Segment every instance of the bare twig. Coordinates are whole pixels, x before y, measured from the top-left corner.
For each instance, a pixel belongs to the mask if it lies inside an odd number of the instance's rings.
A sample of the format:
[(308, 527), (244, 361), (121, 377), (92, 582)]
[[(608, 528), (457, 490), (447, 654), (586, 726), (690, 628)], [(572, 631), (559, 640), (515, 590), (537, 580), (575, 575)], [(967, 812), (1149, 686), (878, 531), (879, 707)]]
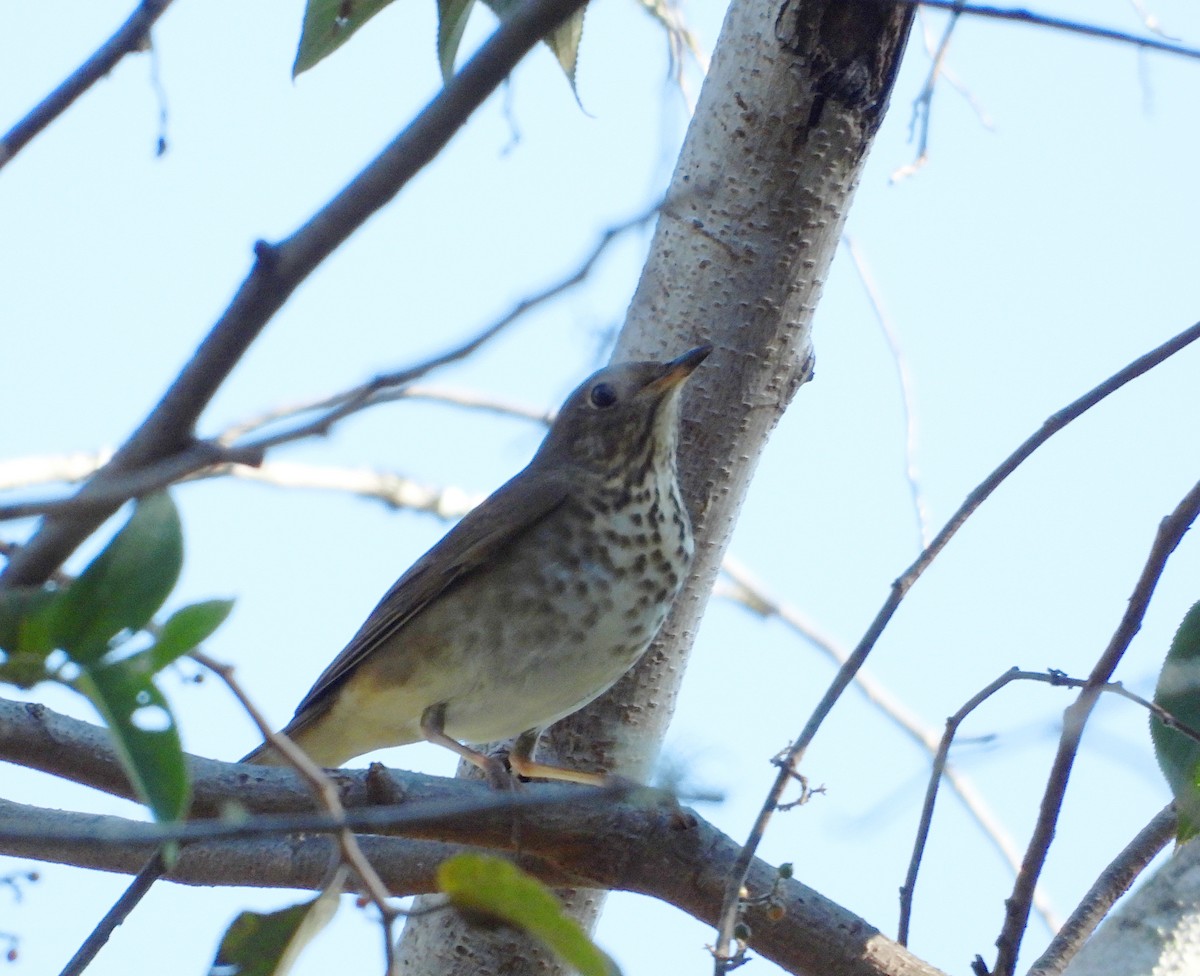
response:
[(74, 452), (67, 454), (30, 456), (4, 459), (0, 460), (0, 491), (6, 491), (54, 482), (69, 483), (82, 481), (99, 469), (113, 455), (111, 450), (103, 449), (98, 451), (84, 452)]
[(450, 520), (462, 517), (485, 498), (484, 494), (472, 494), (454, 487), (439, 487), (422, 484), (392, 473), (362, 468), (342, 468), (280, 461), (268, 463), (258, 468), (235, 466), (219, 473), (243, 479), (284, 488), (316, 489), (350, 494), (363, 498), (382, 502), (390, 508), (424, 512), (443, 520)]
[(1159, 20), (1157, 16), (1147, 9), (1143, 3), (1138, 0), (1130, 0), (1132, 6), (1146, 29), (1156, 34), (1169, 40), (1179, 40), (1166, 32)]
[[(262, 451), (256, 448), (226, 447), (213, 441), (195, 440), (186, 448), (117, 475), (105, 476), (108, 467), (98, 468), (96, 479), (105, 478), (102, 486), (88, 491), (98, 480), (93, 480), (72, 497), (0, 505), (0, 521), (26, 518), (42, 515), (83, 518), (102, 512), (110, 512), (129, 499), (142, 496), (183, 480), (216, 465), (229, 464), (257, 465), (261, 463)], [(23, 550), (14, 554), (10, 565), (17, 563), (24, 554)]]
[(535, 408), (528, 405), (474, 390), (440, 385), (412, 384), (391, 393), (385, 393), (378, 396), (380, 402), (395, 400), (422, 400), (529, 421), (548, 428), (552, 423), (558, 411)]
[[(282, 487), (340, 491), (382, 501), (391, 507), (427, 512), (443, 519), (459, 518), (482, 499), (453, 488), (436, 488), (393, 473), (365, 468), (337, 467), (286, 461), (274, 461), (255, 466), (230, 462), (212, 465), (186, 476), (185, 481), (222, 477), (230, 477)], [(103, 465), (102, 455), (81, 453), (65, 456), (47, 456), (15, 459), (12, 463), (0, 462), (0, 484), (10, 475), (24, 482), (23, 486), (49, 481), (81, 481)], [(42, 513), (50, 502), (42, 501), (19, 506), (0, 506), (0, 518), (16, 516), (19, 512)], [(3, 543), (0, 553), (7, 556), (21, 547), (15, 543)]]
[(848, 235), (843, 235), (843, 239), (888, 346), (899, 383), (902, 403), (902, 413), (905, 425), (905, 471), (916, 522), (919, 548), (927, 546), (930, 540), (929, 515), (921, 487), (917, 462), (918, 434), (917, 412), (912, 380), (898, 334), (883, 303), (881, 295), (863, 255), (854, 240)]
[(1048, 418), (1039, 430), (1028, 438), (973, 490), (931, 543), (918, 558), (892, 585), (890, 594), (854, 651), (835, 677), (800, 734), (779, 762), (779, 771), (728, 881), (715, 947), (719, 967), (731, 941), (741, 890), (745, 883), (745, 866), (752, 860), (770, 819), (814, 736), (837, 701), (854, 678), (907, 593), (967, 519), (1023, 461), (1057, 432), (1112, 393), (1200, 338), (1200, 322), (1139, 358), (1069, 405)]
[[(223, 681), (266, 739), (303, 778), (332, 820), (345, 823), (346, 814), (337, 789), (327, 774), (285, 736), (275, 733), (233, 676), (233, 669), (195, 649), (189, 656), (214, 673)], [(62, 971), (61, 976), (77, 976), (87, 968), (118, 927), (168, 868), (161, 848), (142, 869), (119, 899), (113, 904), (76, 951)], [(390, 894), (362, 852), (352, 830), (344, 825), (337, 833), (342, 862), (353, 870), (371, 901), (379, 911), (383, 930), (388, 975), (395, 973), (395, 961), (392, 931), (395, 919), (403, 912), (389, 903)], [(341, 872), (331, 872), (330, 884), (342, 884)]]
[(141, 0), (137, 8), (115, 33), (89, 58), (7, 133), (0, 142), (0, 169), (13, 158), (22, 148), (60, 115), (84, 92), (113, 69), (125, 56), (145, 48), (152, 27), (173, 0)]
[[(303, 777), (319, 801), (333, 818), (344, 820), (346, 812), (341, 802), (338, 789), (325, 772), (285, 735), (274, 730), (236, 680), (231, 666), (214, 660), (202, 651), (194, 650), (189, 656), (219, 676), (270, 745)], [(385, 971), (390, 976), (397, 972), (393, 932), (395, 919), (405, 913), (390, 902), (390, 893), (364, 854), (352, 830), (344, 826), (337, 835), (342, 861), (353, 870), (370, 900), (379, 912), (385, 950)], [(340, 873), (331, 883), (341, 884)]]
[(1113, 906), (1170, 840), (1178, 826), (1173, 804), (1160, 811), (1113, 860), (1098, 877), (1071, 915), (1030, 970), (1027, 976), (1059, 976)]
[[(936, 764), (941, 734), (926, 724), (888, 689), (868, 668), (862, 667), (854, 678), (855, 685), (867, 699), (934, 760), (937, 774), (944, 778), (982, 832), (1015, 875), (1020, 866), (1021, 852), (1015, 841), (970, 778), (949, 763)], [(822, 632), (797, 609), (770, 596), (761, 585), (736, 559), (727, 555), (722, 565), (723, 571), (736, 585), (725, 595), (764, 617), (776, 617), (793, 631), (840, 665), (850, 656), (848, 650), (835, 640)], [(1052, 932), (1058, 927), (1055, 910), (1040, 887), (1035, 896), (1035, 907)]]
[(535, 791), (453, 790), (461, 795), (443, 800), (356, 807), (340, 814), (307, 812), (259, 813), (247, 818), (213, 819), (172, 822), (150, 822), (110, 818), (90, 824), (84, 820), (38, 821), (41, 809), (0, 798), (0, 844), (42, 840), (59, 843), (88, 844), (115, 850), (126, 848), (144, 849), (174, 841), (187, 845), (209, 841), (268, 838), (298, 834), (336, 834), (346, 830), (395, 836), (420, 835), (441, 828), (443, 832), (469, 834), (472, 822), (486, 816), (571, 808), (584, 810), (626, 800), (634, 786), (618, 784), (583, 789), (555, 784), (539, 785)]
[[(947, 719), (945, 730), (937, 747), (905, 882), (900, 891), (900, 919), (897, 939), (902, 944), (908, 943), (912, 904), (918, 872), (930, 830), (941, 775), (948, 764), (949, 749), (963, 721), (986, 700), (1013, 681), (1020, 680), (1047, 683), (1057, 687), (1084, 688), (1088, 681), (1071, 677), (1059, 671), (1037, 672), (1012, 668), (987, 685)], [(1200, 742), (1200, 732), (1183, 724), (1159, 705), (1129, 691), (1122, 684), (1109, 682), (1102, 686), (1101, 691), (1126, 698), (1143, 707), (1170, 727), (1177, 729), (1195, 741)], [(1053, 932), (1061, 927), (1056, 924), (1050, 924)]]
[[(178, 480), (210, 478), (226, 475), (284, 486), (327, 488), (347, 490), (376, 497), (398, 507), (427, 511), (446, 519), (464, 514), (464, 500), (456, 498), (455, 489), (434, 489), (388, 473), (267, 460), (255, 466), (240, 460), (236, 455), (206, 454), (204, 458), (217, 461)], [(112, 449), (0, 459), (0, 492), (53, 483), (80, 483), (101, 468), (113, 454)], [(548, 427), (556, 413), (470, 390), (434, 385), (413, 384), (394, 391), (383, 391), (372, 398), (371, 405), (406, 400), (425, 400), (529, 421)], [(223, 453), (238, 438), (275, 420), (311, 410), (310, 405), (286, 407), (236, 423), (212, 441), (201, 442), (207, 452), (216, 441)], [(23, 507), (0, 505), (0, 520), (18, 517), (18, 513), (41, 514), (57, 500), (22, 503)], [(20, 547), (14, 542), (0, 552), (6, 555)], [(368, 479), (366, 485), (350, 484), (360, 477)]]
[[(194, 650), (188, 655), (217, 675), (225, 684), (254, 723), (263, 737), (306, 781), (316, 797), (334, 819), (344, 819), (346, 812), (341, 802), (338, 789), (323, 769), (310, 759), (307, 754), (286, 736), (274, 730), (234, 677), (233, 667), (215, 660), (200, 650)], [(343, 857), (359, 877), (368, 895), (379, 910), (388, 926), (401, 913), (388, 903), (389, 893), (362, 853), (351, 830), (344, 827), (338, 838)]]
[(989, 114), (970, 89), (946, 63), (948, 44), (957, 18), (952, 17), (947, 25), (940, 42), (935, 43), (925, 17), (918, 11), (921, 24), (923, 42), (931, 62), (931, 69), (925, 85), (914, 100), (909, 127), (910, 142), (916, 135), (918, 139), (918, 154), (912, 162), (895, 170), (890, 177), (891, 183), (896, 183), (914, 174), (928, 162), (928, 143), (931, 120), (932, 102), (936, 81), (940, 77), (964, 99), (975, 114), (980, 124), (989, 131), (994, 130), (994, 124)]
[[(195, 423), (219, 387), (272, 316), (278, 311), (302, 281), (374, 213), (390, 201), (441, 149), (540, 38), (584, 5), (584, 0), (530, 0), (514, 10), (451, 81), (385, 149), (301, 228), (277, 245), (257, 244), (255, 264), (229, 305), (162, 399), (101, 472), (79, 490), (77, 499), (104, 494), (112, 481), (188, 447)], [(105, 504), (88, 511), (47, 517), (27, 546), (14, 556), (0, 577), (5, 585), (40, 583), (115, 510), (117, 504)]]
[(1057, 30), (1089, 37), (1122, 43), (1192, 59), (1200, 59), (1200, 49), (1161, 39), (1130, 34), (1126, 32), (1091, 24), (1036, 13), (1027, 9), (958, 2), (954, 0), (895, 0), (901, 4), (949, 11), (959, 15), (963, 14), (992, 19), (997, 19)]
[[(890, 179), (893, 184), (914, 174), (928, 162), (928, 139), (932, 109), (932, 101), (938, 77), (942, 72), (951, 39), (961, 12), (954, 9), (946, 22), (940, 41), (930, 50), (931, 64), (925, 84), (914, 100), (910, 128), (910, 142), (914, 133), (918, 134), (918, 152), (913, 162), (894, 171)], [(927, 39), (927, 48), (931, 48)]]
[(997, 940), (998, 952), (993, 972), (997, 976), (1009, 976), (1013, 973), (1027, 921), (1031, 895), (1048, 853), (1083, 730), (1095, 704), (1140, 626), (1151, 597), (1168, 559), (1200, 512), (1200, 485), (1199, 481), (1160, 524), (1148, 557), (1121, 620), (1108, 645), (1094, 667), (1076, 701), (1066, 709), (1058, 749), (1049, 775), (1038, 816), (1022, 867), (1010, 896), (1005, 902), (1005, 921)]
[(687, 24), (685, 15), (678, 0), (640, 0), (641, 5), (660, 25), (666, 34), (669, 57), (669, 76), (675, 81), (690, 111), (694, 111), (696, 98), (687, 82), (684, 72), (684, 52), (690, 53), (703, 74), (708, 74), (709, 59), (694, 33)]
[[(73, 497), (0, 505), (0, 521), (42, 515), (73, 516), (106, 510), (131, 498), (194, 477), (211, 477), (230, 472), (230, 465), (260, 466), (269, 448), (311, 437), (325, 435), (341, 420), (380, 403), (409, 398), (434, 399), (549, 423), (554, 415), (475, 394), (406, 385), (438, 368), (466, 358), (528, 312), (584, 281), (612, 242), (627, 231), (647, 223), (658, 212), (658, 205), (605, 231), (583, 262), (568, 276), (518, 304), (504, 316), (458, 346), (414, 365), (380, 375), (348, 390), (317, 400), (282, 407), (234, 424), (215, 439), (193, 440), (189, 447), (118, 476), (108, 477), (103, 489), (93, 483)], [(71, 480), (88, 466), (87, 455), (71, 455), (52, 463), (49, 459), (22, 459), (0, 464), (0, 488), (13, 487), (40, 465), (48, 476), (57, 470), (59, 475), (45, 480)], [(285, 430), (236, 443), (261, 428), (318, 411), (321, 415)]]
[(297, 408), (293, 412), (325, 411), (322, 415), (286, 431), (262, 436), (241, 444), (243, 448), (265, 450), (276, 445), (327, 432), (334, 423), (371, 405), (375, 396), (419, 378), (433, 369), (463, 358), (504, 329), (533, 309), (555, 298), (585, 280), (612, 242), (627, 231), (643, 225), (657, 214), (661, 205), (656, 205), (628, 220), (607, 229), (589, 254), (572, 273), (532, 296), (517, 303), (508, 313), (479, 333), (476, 337), (455, 350), (422, 364), (418, 369), (407, 369), (378, 376), (366, 383), (320, 402)]

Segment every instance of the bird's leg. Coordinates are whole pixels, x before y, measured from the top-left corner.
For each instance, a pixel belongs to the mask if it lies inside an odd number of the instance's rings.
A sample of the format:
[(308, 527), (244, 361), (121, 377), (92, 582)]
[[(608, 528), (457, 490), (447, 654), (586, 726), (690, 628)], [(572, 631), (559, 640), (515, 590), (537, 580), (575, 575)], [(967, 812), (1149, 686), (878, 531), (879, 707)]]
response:
[(446, 702), (428, 707), (422, 714), (419, 727), (422, 735), (425, 740), (453, 751), (463, 759), (479, 768), (490, 785), (497, 789), (513, 789), (513, 780), (501, 760), (484, 754), (465, 745), (445, 734), (444, 730)]
[(532, 754), (542, 730), (534, 729), (522, 733), (517, 739), (509, 756), (509, 762), (514, 772), (523, 777), (579, 783), (587, 785), (602, 787), (609, 785), (613, 782), (613, 777), (605, 774), (587, 772), (539, 763), (532, 759)]

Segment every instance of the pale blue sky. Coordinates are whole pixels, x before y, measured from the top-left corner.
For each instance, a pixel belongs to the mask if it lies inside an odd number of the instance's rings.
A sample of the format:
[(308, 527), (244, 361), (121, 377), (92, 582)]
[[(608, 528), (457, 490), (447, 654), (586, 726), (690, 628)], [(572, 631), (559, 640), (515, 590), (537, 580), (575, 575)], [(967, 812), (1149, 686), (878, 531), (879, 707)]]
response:
[[(1198, 64), (1028, 28), (967, 19), (959, 27), (948, 63), (995, 125), (989, 131), (962, 97), (943, 83), (936, 91), (929, 166), (896, 186), (887, 177), (910, 160), (909, 111), (929, 64), (915, 40), (846, 227), (866, 256), (903, 345), (915, 386), (922, 486), (936, 526), (980, 479), (1051, 412), (1200, 317)], [(7, 353), (0, 393), (0, 455), (13, 456), (115, 445), (145, 413), (226, 303), (249, 266), (253, 240), (287, 235), (347, 179), (437, 90), (433, 4), (394, 4), (329, 62), (290, 82), (302, 3), (177, 2), (154, 34), (168, 111), (166, 156), (155, 159), (158, 107), (146, 56), (127, 60), (0, 174), (0, 330)], [(665, 44), (655, 24), (628, 0), (598, 0), (588, 17), (579, 73), (581, 112), (548, 53), (539, 51), (423, 174), (307, 282), (266, 330), (203, 420), (202, 433), (275, 404), (326, 393), (446, 347), (576, 266), (604, 229), (648, 207), (662, 190), (688, 117), (685, 103), (666, 79)], [(1120, 393), (1054, 440), (995, 495), (912, 592), (872, 657), (871, 668), (932, 726), (1011, 664), (1086, 674), (1119, 619), (1159, 521), (1199, 477), (1200, 350), (1191, 350)], [(731, 549), (770, 589), (853, 645), (916, 550), (895, 369), (845, 250), (833, 266), (816, 324), (817, 368), (765, 452)], [(211, 644), (279, 724), (393, 579), (445, 530), (435, 520), (340, 496), (215, 482), (178, 489), (189, 549), (178, 601), (236, 594), (236, 612)], [(827, 663), (783, 629), (717, 599), (704, 620), (665, 756), (727, 800), (701, 811), (736, 838), (744, 837), (773, 772), (768, 759), (797, 732), (832, 673)], [(762, 855), (795, 862), (798, 877), (891, 934), (928, 762), (854, 693), (835, 711), (805, 767), (827, 794), (774, 822)], [(378, 467), (475, 492), (488, 492), (524, 463), (541, 436), (533, 425), (415, 403), (385, 407), (279, 456), (329, 465)], [(635, 283), (648, 236), (635, 232), (613, 249), (586, 284), (438, 380), (550, 408), (604, 357)], [(1084, 743), (1045, 878), (1049, 895), (1064, 915), (1111, 856), (1166, 802), (1140, 712), (1123, 702), (1103, 704)], [(979, 952), (990, 962), (1011, 880), (990, 847), (948, 795), (940, 806), (915, 908), (913, 950), (954, 973)], [(1066, 693), (1041, 687), (1012, 687), (971, 722), (956, 758), (1022, 845), (1034, 817)], [(283, 905), (288, 894), (159, 887), (96, 961), (95, 975), (205, 971), (222, 926), (242, 907)], [(0, 127), (13, 122), (127, 16), (132, 0), (7, 5), (0, 47)], [(56, 972), (125, 881), (48, 866), (20, 905), (6, 905), (1, 928), (22, 935), (15, 974)], [(645, 898), (614, 897), (597, 937), (629, 973), (708, 973), (711, 930)], [(1118, 678), (1146, 692), (1177, 621), (1200, 594), (1200, 554), (1194, 532), (1178, 550)], [(191, 751), (232, 760), (256, 743), (249, 723), (217, 685), (165, 680)], [(381, 966), (374, 923), (348, 905), (296, 968), (303, 975)], [(132, 807), (5, 766), (0, 791), (29, 803), (131, 813)], [(1131, 4), (1061, 1), (1041, 9), (1136, 30)], [(1193, 3), (1165, 0), (1151, 5), (1169, 31), (1196, 42), (1200, 20)], [(444, 752), (419, 745), (383, 756), (389, 764), (447, 773), (454, 765)], [(701, 0), (685, 11), (706, 46), (716, 39), (722, 6)], [(50, 705), (89, 718), (87, 708), (48, 688)], [(1029, 962), (1047, 937), (1035, 921), (1026, 942)], [(467, 41), (482, 36), (489, 18), (480, 12)]]

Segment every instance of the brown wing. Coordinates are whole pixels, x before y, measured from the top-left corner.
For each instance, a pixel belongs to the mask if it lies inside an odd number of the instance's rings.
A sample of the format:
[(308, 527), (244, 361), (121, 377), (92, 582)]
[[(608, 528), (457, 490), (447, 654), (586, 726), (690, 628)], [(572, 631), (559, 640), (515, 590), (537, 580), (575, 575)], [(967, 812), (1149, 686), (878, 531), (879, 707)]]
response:
[(395, 582), (348, 644), (320, 676), (296, 709), (296, 718), (310, 708), (328, 703), (321, 701), (369, 655), (395, 635), (416, 614), (437, 597), (487, 563), (493, 555), (506, 549), (513, 541), (555, 511), (567, 500), (569, 489), (563, 477), (526, 468), (471, 511), (457, 525)]

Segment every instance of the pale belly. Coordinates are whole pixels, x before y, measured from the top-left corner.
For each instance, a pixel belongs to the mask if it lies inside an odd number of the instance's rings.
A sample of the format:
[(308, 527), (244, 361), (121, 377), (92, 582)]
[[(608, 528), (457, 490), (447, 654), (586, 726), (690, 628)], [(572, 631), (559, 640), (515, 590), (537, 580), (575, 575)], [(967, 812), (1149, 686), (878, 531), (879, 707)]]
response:
[[(548, 525), (535, 547), (525, 546), (505, 559), (507, 586), (473, 576), (445, 593), (398, 631), (390, 647), (377, 649), (341, 689), (329, 715), (339, 743), (327, 753), (351, 755), (419, 740), (421, 716), (431, 707), (444, 706), (444, 733), (464, 743), (482, 744), (545, 727), (579, 709), (611, 687), (638, 660), (655, 637), (679, 589), (691, 552), (690, 535), (676, 523), (661, 525), (641, 543), (636, 533), (630, 533), (632, 544), (596, 548), (625, 525), (609, 519), (605, 540), (595, 533), (565, 540)], [(651, 514), (634, 524), (643, 529)]]

